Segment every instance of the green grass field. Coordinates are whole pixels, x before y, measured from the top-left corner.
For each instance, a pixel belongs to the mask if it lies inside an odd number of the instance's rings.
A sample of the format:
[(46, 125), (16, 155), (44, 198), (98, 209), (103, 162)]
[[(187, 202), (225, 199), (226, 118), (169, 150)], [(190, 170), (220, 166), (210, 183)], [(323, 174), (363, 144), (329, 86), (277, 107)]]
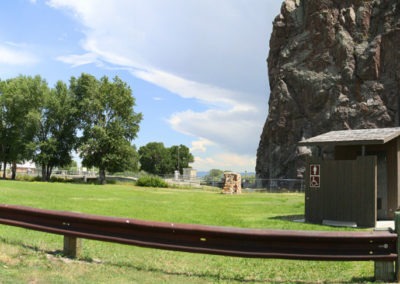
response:
[[(329, 262), (264, 259), (252, 259), (166, 251), (88, 240), (83, 240), (83, 254), (81, 259), (76, 260), (66, 259), (61, 256), (63, 237), (4, 225), (0, 225), (0, 283), (238, 283), (242, 282), (251, 283), (355, 283), (373, 281), (373, 262)], [(173, 189), (161, 189), (141, 188), (128, 184), (102, 186), (58, 183), (0, 181), (0, 203), (22, 205), (39, 208), (80, 212), (99, 215), (126, 217), (146, 220), (250, 228), (290, 229), (299, 230), (339, 230), (334, 228), (294, 222), (291, 220), (301, 218), (304, 212), (304, 194), (285, 194), (248, 193), (240, 195), (222, 195), (216, 191)]]

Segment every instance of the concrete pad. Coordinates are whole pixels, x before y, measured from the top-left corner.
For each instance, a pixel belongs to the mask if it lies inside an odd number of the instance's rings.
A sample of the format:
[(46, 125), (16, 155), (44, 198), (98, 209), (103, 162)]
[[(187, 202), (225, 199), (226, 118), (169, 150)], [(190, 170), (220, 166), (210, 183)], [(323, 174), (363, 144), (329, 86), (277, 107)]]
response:
[(337, 227), (350, 227), (355, 228), (357, 227), (357, 223), (353, 222), (340, 221), (328, 220), (323, 220), (322, 224), (325, 225)]
[(375, 230), (384, 230), (395, 229), (395, 224), (394, 220), (387, 220), (383, 221), (377, 221), (376, 223)]

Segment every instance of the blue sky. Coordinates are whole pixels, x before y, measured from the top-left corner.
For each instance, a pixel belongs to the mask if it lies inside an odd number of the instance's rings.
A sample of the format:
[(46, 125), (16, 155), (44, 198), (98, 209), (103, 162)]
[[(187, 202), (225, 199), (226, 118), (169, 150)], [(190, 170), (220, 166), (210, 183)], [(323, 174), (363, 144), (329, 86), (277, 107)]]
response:
[(3, 0), (0, 6), (0, 80), (20, 75), (41, 75), (52, 87), (57, 80), (68, 82), (71, 76), (79, 76), (83, 71), (99, 77), (105, 75), (112, 78), (117, 75), (129, 84), (136, 99), (135, 111), (142, 112), (144, 117), (138, 137), (133, 143), (139, 148), (149, 142), (162, 142), (167, 146), (183, 144), (190, 148), (196, 160), (191, 166), (200, 171), (207, 171), (213, 168), (228, 170), (254, 172), (256, 153), (262, 129), (267, 115), (269, 90), (266, 61), (273, 18), (279, 14), (282, 1), (275, 0), (74, 0)]

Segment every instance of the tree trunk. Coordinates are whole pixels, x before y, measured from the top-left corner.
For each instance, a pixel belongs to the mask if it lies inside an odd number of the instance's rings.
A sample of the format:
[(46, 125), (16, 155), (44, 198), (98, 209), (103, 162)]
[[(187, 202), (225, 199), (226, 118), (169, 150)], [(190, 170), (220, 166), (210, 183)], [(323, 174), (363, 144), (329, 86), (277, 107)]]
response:
[(12, 171), (11, 179), (14, 180), (16, 179), (16, 176), (17, 164), (14, 160), (12, 163), (11, 171)]
[(52, 172), (52, 166), (47, 165), (49, 166), (47, 166), (46, 175), (46, 180), (49, 181), (50, 181), (51, 176)]
[(4, 166), (3, 171), (3, 179), (6, 179), (6, 173), (7, 163), (5, 160), (3, 163)]
[(99, 182), (102, 186), (103, 185), (106, 183), (106, 176), (105, 169), (99, 169)]
[(46, 164), (42, 163), (42, 175), (41, 180), (44, 181), (49, 181), (45, 178), (47, 178), (46, 169)]

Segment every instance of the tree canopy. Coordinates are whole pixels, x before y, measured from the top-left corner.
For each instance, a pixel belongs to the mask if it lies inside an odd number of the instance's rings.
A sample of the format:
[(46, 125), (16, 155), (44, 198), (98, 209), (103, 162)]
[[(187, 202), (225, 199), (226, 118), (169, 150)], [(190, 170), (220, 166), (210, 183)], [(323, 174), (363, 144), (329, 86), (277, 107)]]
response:
[(142, 115), (134, 112), (135, 101), (133, 97), (130, 87), (124, 82), (120, 78), (116, 77), (111, 81), (106, 77), (97, 80), (93, 75), (83, 74), (78, 78), (72, 78), (70, 88), (76, 99), (78, 111), (80, 115), (81, 119), (80, 127), (83, 133), (79, 140), (78, 150), (82, 159), (82, 164), (88, 167), (95, 167), (99, 168), (99, 173), (100, 183), (104, 183), (106, 171), (114, 172), (125, 170), (130, 163), (128, 161), (136, 158), (135, 149), (130, 143), (137, 135)]
[(71, 152), (76, 145), (77, 140), (76, 133), (79, 120), (76, 107), (74, 106), (75, 102), (65, 83), (57, 81), (55, 88), (43, 94), (42, 103), (38, 108), (37, 128), (38, 128), (34, 137), (35, 153), (32, 159), (42, 167), (42, 180), (49, 180), (54, 167), (64, 167), (72, 162)]
[(22, 75), (5, 81), (0, 81), (0, 160), (3, 166), (3, 178), (5, 178), (7, 164), (11, 164), (13, 172), (12, 178), (15, 178), (16, 164), (28, 160), (33, 160), (42, 167), (42, 180), (49, 180), (53, 168), (66, 166), (72, 162), (72, 150), (78, 150), (84, 166), (98, 168), (100, 172), (100, 182), (104, 184), (106, 171), (112, 172), (138, 169), (138, 155), (135, 147), (131, 143), (137, 135), (142, 115), (134, 111), (135, 101), (130, 87), (118, 77), (111, 80), (104, 76), (99, 80), (88, 74), (83, 74), (78, 78), (72, 77), (69, 86), (60, 80), (53, 88), (49, 88), (47, 82), (39, 76), (31, 77)]
[(204, 177), (205, 181), (211, 182), (216, 181), (220, 181), (223, 176), (224, 172), (223, 170), (217, 169), (211, 169), (208, 174)]
[(183, 168), (189, 167), (189, 163), (194, 162), (194, 157), (190, 152), (189, 148), (184, 145), (175, 145), (167, 149), (162, 142), (150, 142), (144, 146), (140, 147), (138, 152), (141, 169), (147, 172), (152, 174), (159, 175), (172, 174), (175, 170), (179, 170), (182, 175)]
[(0, 142), (1, 146), (0, 153), (0, 158), (3, 163), (3, 178), (5, 178), (7, 164), (12, 164), (12, 177), (14, 180), (16, 173), (16, 164), (21, 161), (31, 159), (34, 153), (34, 137), (38, 130), (37, 126), (39, 117), (39, 108), (42, 104), (42, 99), (49, 91), (47, 84), (40, 76), (29, 77), (21, 76), (1, 82), (0, 89)]

